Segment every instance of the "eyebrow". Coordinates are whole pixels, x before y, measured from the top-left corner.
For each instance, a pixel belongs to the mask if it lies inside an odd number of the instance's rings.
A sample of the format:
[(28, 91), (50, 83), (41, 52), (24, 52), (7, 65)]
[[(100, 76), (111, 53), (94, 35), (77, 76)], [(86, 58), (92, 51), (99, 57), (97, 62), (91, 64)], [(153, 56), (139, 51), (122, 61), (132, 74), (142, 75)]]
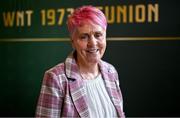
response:
[(80, 36), (85, 35), (89, 35), (89, 33), (81, 33), (79, 34)]
[[(78, 34), (81, 34), (79, 35), (85, 34), (83, 35), (88, 35), (92, 33), (82, 32)], [(101, 31), (97, 31), (93, 32), (93, 34), (98, 33), (102, 33), (103, 35), (103, 32)]]

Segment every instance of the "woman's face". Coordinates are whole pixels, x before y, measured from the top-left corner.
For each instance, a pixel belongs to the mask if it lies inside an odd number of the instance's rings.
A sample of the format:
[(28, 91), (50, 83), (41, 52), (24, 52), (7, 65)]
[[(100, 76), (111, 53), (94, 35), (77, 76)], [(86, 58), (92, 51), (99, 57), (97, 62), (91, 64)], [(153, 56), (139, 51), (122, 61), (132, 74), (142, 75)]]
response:
[(74, 47), (77, 52), (77, 59), (78, 63), (89, 65), (92, 64), (97, 64), (102, 57), (105, 51), (106, 47), (106, 32), (103, 28), (98, 25), (92, 24), (86, 24), (77, 28), (76, 30), (72, 36), (72, 43), (73, 49)]

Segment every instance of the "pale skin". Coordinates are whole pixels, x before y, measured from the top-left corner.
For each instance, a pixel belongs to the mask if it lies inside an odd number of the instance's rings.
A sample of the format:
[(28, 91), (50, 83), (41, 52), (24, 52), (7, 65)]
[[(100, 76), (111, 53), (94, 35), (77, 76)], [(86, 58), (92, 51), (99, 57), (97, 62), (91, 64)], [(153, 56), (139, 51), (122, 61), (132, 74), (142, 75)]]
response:
[(77, 51), (77, 61), (79, 68), (80, 73), (83, 79), (94, 79), (99, 73), (99, 71), (98, 64), (104, 54), (106, 47), (106, 30), (101, 27), (101, 26), (94, 24), (86, 23), (86, 24), (76, 28), (76, 29), (72, 35), (72, 44), (73, 48)]

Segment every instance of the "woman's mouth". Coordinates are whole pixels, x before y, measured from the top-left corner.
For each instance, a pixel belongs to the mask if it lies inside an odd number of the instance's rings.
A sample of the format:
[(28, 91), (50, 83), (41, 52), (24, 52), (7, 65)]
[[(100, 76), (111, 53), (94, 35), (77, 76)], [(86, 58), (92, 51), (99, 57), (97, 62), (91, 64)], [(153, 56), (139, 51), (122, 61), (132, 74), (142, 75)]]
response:
[(96, 53), (100, 50), (98, 49), (90, 49), (86, 50), (88, 53)]

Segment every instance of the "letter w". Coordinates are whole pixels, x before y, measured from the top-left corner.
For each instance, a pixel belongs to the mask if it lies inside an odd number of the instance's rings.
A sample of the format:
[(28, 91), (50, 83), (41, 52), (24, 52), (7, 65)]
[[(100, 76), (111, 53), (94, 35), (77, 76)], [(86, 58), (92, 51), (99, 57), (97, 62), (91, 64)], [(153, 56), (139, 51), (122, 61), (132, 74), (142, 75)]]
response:
[(8, 13), (3, 12), (3, 18), (5, 27), (9, 27), (8, 26), (12, 27), (14, 23), (15, 12), (6, 12)]

